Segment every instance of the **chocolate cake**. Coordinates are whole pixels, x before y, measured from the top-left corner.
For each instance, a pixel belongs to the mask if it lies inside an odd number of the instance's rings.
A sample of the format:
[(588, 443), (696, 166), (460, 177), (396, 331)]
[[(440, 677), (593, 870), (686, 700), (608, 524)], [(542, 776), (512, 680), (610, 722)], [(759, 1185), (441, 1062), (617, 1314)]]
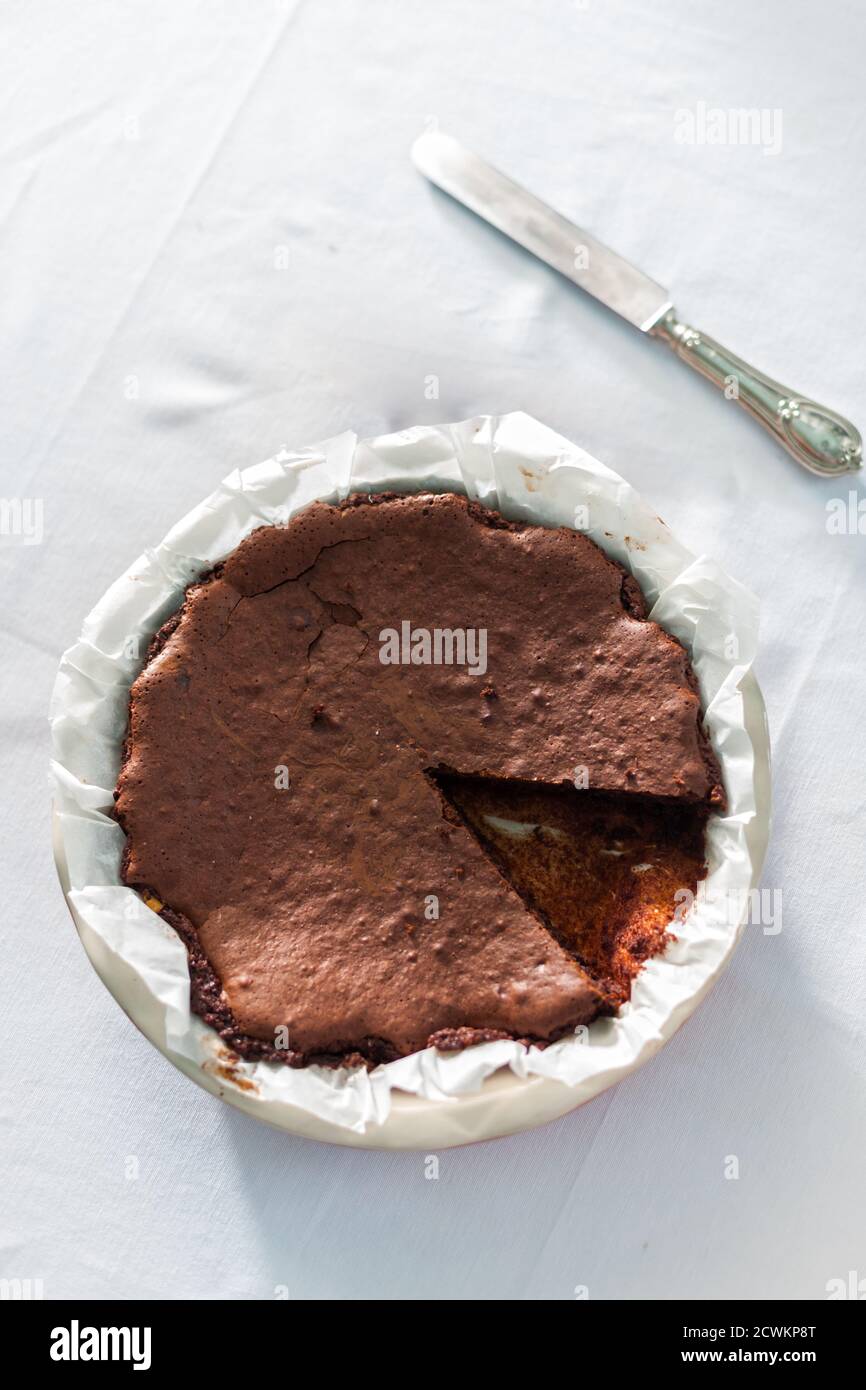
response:
[(432, 1045), (447, 1049), (501, 1037), (547, 1042), (622, 1005), (644, 960), (664, 948), (681, 889), (693, 892), (704, 873), (705, 819), (725, 804), (719, 768), (704, 731), (696, 683), (683, 647), (650, 620), (637, 582), (579, 532), (518, 523), (452, 494), (399, 497), (384, 494), (311, 505), (285, 526), (258, 529), (187, 593), (181, 609), (158, 633), (131, 691), (128, 732), (115, 796), (117, 817), (127, 836), (122, 875), (178, 930), (189, 952), (192, 1008), (240, 1054), (302, 1065), (312, 1061), (376, 1063)]

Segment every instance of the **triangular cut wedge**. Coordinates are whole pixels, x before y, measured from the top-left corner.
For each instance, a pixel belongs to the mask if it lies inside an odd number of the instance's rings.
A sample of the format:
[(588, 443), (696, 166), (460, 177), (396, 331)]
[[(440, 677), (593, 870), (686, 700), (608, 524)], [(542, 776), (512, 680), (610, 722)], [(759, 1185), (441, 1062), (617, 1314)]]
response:
[(704, 807), (638, 794), (603, 792), (554, 785), (432, 771), (428, 775), (504, 877), (555, 938), (569, 951), (603, 993), (620, 1004), (630, 996), (631, 982), (645, 961), (665, 947), (672, 919), (684, 912), (704, 875)]

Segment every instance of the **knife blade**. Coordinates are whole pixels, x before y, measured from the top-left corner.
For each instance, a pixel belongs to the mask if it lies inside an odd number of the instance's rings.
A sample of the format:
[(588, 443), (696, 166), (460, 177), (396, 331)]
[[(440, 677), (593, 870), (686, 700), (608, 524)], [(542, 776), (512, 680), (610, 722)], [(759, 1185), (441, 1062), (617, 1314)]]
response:
[(436, 130), (422, 134), (411, 148), (415, 166), (429, 180), (643, 332), (661, 339), (684, 361), (745, 408), (801, 465), (817, 475), (832, 476), (857, 471), (862, 465), (862, 439), (856, 427), (844, 417), (801, 394), (795, 393), (678, 318), (668, 291), (608, 247), (449, 136)]
[(411, 152), (416, 167), (432, 182), (645, 333), (650, 330), (673, 306), (667, 291), (612, 250), (464, 147), (456, 140), (440, 132), (427, 132), (416, 139)]

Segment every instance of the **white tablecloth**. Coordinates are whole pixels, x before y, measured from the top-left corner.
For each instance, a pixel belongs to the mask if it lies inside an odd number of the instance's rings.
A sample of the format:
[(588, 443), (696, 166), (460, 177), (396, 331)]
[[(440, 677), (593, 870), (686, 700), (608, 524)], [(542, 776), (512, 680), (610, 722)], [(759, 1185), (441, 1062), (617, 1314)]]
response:
[[(1, 1275), (42, 1280), (46, 1296), (272, 1297), (281, 1285), (295, 1298), (572, 1298), (579, 1285), (593, 1298), (825, 1296), (828, 1280), (866, 1274), (864, 1201), (864, 691), (866, 535), (828, 531), (826, 503), (864, 485), (813, 479), (693, 373), (427, 186), (407, 160), (411, 139), (434, 121), (506, 168), (675, 290), (679, 311), (793, 385), (863, 422), (863, 61), (866, 19), (861, 6), (676, 0), (475, 0), (297, 3), (196, 0), (78, 6), (47, 0), (3, 11), (0, 213), (0, 492), (43, 506), (43, 543), (26, 545), (10, 508), (0, 541), (4, 912)], [(709, 552), (763, 600), (762, 680), (775, 744), (775, 833), (763, 883), (782, 894), (782, 932), (748, 930), (730, 971), (690, 1023), (643, 1072), (550, 1128), (440, 1156), (439, 1180), (426, 1180), (424, 1155), (352, 1152), (293, 1139), (233, 1113), (180, 1077), (134, 1030), (86, 962), (54, 877), (49, 838), (46, 707), (59, 655), (109, 581), (232, 468), (351, 427), (362, 433), (521, 407), (578, 441), (633, 481), (692, 550)], [(782, 145), (681, 143), (684, 117), (715, 109), (763, 108)]]

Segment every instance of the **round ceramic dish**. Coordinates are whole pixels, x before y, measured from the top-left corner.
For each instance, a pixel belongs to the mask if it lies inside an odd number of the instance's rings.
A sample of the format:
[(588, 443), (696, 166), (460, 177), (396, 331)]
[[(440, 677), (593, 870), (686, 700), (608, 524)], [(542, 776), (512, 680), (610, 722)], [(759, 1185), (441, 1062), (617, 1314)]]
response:
[[(754, 646), (754, 602), (708, 561), (693, 559), (622, 479), (529, 417), (517, 415), (407, 431), (360, 444), (348, 435), (292, 456), (284, 455), (233, 477), (118, 580), (87, 621), (81, 641), (64, 656), (53, 705), (57, 799), (53, 825), (55, 862), (69, 908), (92, 965), (124, 1011), (156, 1048), (196, 1083), (244, 1112), (297, 1135), (353, 1147), (436, 1149), (515, 1133), (560, 1117), (645, 1063), (692, 1013), (730, 959), (763, 863), (771, 819), (769, 742), (763, 701), (748, 661)], [(229, 551), (254, 525), (282, 522), (311, 499), (384, 488), (406, 492), (464, 490), (509, 514), (550, 525), (577, 525), (633, 569), (648, 594), (658, 597), (659, 620), (690, 646), (702, 684), (715, 693), (708, 716), (734, 803), (713, 850), (723, 889), (736, 907), (720, 925), (710, 916), (679, 932), (677, 946), (646, 966), (627, 1017), (603, 1021), (593, 1055), (556, 1057), (559, 1046), (529, 1058), (517, 1044), (487, 1044), (440, 1065), (431, 1051), (372, 1074), (295, 1072), (265, 1064), (267, 1076), (234, 1058), (211, 1030), (189, 1016), (185, 954), (173, 932), (118, 881), (120, 830), (107, 815), (125, 724), (128, 685), (141, 664), (124, 654), (133, 629), (139, 646), (178, 603), (186, 582)], [(728, 659), (739, 632), (748, 650)]]

